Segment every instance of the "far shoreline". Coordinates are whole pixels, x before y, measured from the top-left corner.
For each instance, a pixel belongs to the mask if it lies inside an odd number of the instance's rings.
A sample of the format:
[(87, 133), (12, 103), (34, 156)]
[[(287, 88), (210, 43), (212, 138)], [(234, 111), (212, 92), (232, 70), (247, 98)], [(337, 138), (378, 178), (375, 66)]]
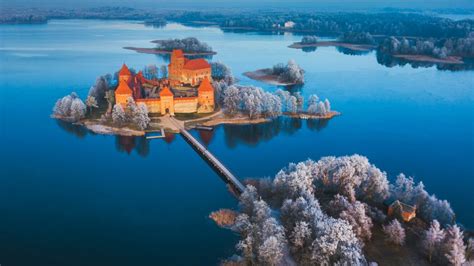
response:
[(364, 52), (373, 50), (377, 47), (375, 45), (361, 44), (355, 44), (342, 42), (334, 41), (320, 41), (316, 43), (306, 44), (304, 44), (300, 42), (296, 42), (288, 46), (289, 48), (300, 49), (307, 48), (324, 47), (328, 47), (333, 46), (346, 48), (355, 51)]
[[(152, 54), (167, 54), (171, 55), (172, 51), (165, 50), (161, 50), (154, 48), (147, 48), (133, 47), (125, 46), (127, 47), (123, 47), (123, 49), (131, 50), (139, 53)], [(213, 51), (211, 52), (198, 52), (194, 53), (186, 52), (182, 53), (186, 56), (208, 56), (215, 55), (218, 53)]]

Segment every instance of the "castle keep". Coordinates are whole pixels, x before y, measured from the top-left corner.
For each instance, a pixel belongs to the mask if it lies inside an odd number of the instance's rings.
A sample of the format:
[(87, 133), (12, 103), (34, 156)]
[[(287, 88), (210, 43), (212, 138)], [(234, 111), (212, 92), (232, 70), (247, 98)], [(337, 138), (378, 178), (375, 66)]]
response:
[(146, 79), (141, 71), (134, 76), (124, 63), (118, 74), (118, 85), (115, 91), (115, 97), (116, 103), (125, 106), (129, 97), (133, 97), (136, 102), (146, 104), (149, 112), (152, 113), (168, 114), (173, 115), (176, 113), (209, 113), (214, 111), (214, 89), (211, 84), (211, 66), (205, 59), (187, 59), (181, 50), (173, 50), (168, 68), (169, 75), (168, 78), (153, 80)]

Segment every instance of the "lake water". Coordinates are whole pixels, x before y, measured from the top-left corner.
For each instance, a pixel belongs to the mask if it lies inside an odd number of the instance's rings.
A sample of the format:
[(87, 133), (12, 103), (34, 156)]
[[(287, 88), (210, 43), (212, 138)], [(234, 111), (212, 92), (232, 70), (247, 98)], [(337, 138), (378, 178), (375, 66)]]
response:
[(0, 264), (5, 265), (157, 265), (212, 265), (233, 254), (238, 236), (227, 230), (220, 229), (206, 217), (210, 212), (222, 208), (236, 208), (237, 202), (228, 192), (223, 182), (180, 136), (163, 140), (146, 141), (142, 139), (95, 135), (49, 118), (55, 100), (75, 90), (83, 99), (98, 75), (116, 72), (123, 62), (137, 69), (149, 64), (163, 64), (161, 57), (122, 50), (122, 46), (153, 47), (149, 40), (195, 36), (211, 45), (218, 53), (213, 59), (228, 64), (242, 84), (251, 84), (274, 90), (278, 88), (244, 78), (241, 73), (294, 59), (306, 70), (306, 83), (300, 91), (305, 95), (316, 93), (322, 98), (329, 98), (333, 108), (343, 114), (326, 123), (283, 119), (269, 124), (249, 126), (219, 126), (212, 132), (194, 132), (239, 178), (271, 176), (290, 162), (331, 155), (361, 154), (387, 173), (392, 180), (400, 171), (423, 181), (429, 191), (451, 202), (459, 221), (470, 228), (474, 227), (474, 133), (474, 72), (462, 71), (455, 72), (405, 66), (386, 67), (378, 64), (375, 53), (353, 56), (344, 54), (332, 47), (323, 47), (309, 53), (286, 47), (302, 37), (291, 35), (264, 35), (253, 33), (225, 33), (216, 28), (192, 28), (172, 23), (160, 30), (129, 21), (54, 20), (46, 25), (0, 26), (0, 116), (1, 120), (0, 189)]

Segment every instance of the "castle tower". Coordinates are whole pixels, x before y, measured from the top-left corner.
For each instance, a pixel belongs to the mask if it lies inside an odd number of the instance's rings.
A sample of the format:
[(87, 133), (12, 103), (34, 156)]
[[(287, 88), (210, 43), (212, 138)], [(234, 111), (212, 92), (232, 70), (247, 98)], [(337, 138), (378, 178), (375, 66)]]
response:
[(159, 94), (160, 96), (160, 100), (161, 114), (163, 115), (167, 114), (174, 115), (174, 95), (168, 87), (164, 87), (160, 92)]
[(124, 81), (129, 84), (131, 84), (130, 83), (132, 76), (132, 75), (129, 69), (126, 64), (123, 64), (121, 69), (120, 70), (118, 76), (119, 74), (119, 84), (122, 80)]
[(119, 85), (115, 91), (115, 98), (116, 104), (120, 104), (124, 107), (126, 106), (128, 98), (131, 97), (133, 92), (126, 81), (127, 80), (121, 79), (120, 78)]
[(199, 104), (198, 112), (201, 113), (206, 113), (213, 112), (214, 110), (214, 89), (211, 84), (208, 78), (206, 77), (205, 76), (198, 88), (198, 106)]
[(175, 85), (180, 83), (183, 70), (185, 62), (186, 61), (182, 50), (178, 49), (176, 49), (172, 51), (169, 67), (169, 71), (168, 76), (171, 83), (171, 84)]

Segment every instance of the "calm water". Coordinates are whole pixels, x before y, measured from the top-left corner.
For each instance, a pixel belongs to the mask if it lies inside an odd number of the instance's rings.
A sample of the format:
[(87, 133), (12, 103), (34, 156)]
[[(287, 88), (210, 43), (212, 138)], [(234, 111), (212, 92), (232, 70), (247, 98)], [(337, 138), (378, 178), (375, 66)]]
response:
[(279, 120), (269, 124), (254, 126), (220, 126), (213, 132), (193, 132), (239, 177), (271, 176), (288, 163), (329, 155), (363, 154), (392, 178), (401, 171), (424, 182), (428, 190), (451, 202), (461, 223), (469, 227), (474, 227), (473, 201), (474, 177), (473, 92), (474, 72), (439, 71), (435, 67), (414, 69), (409, 66), (388, 68), (378, 64), (374, 53), (357, 56), (345, 55), (330, 47), (307, 53), (286, 47), (301, 37), (290, 35), (261, 35), (250, 33), (226, 33), (214, 28), (190, 28), (172, 23), (163, 29), (148, 28), (132, 21), (56, 20), (46, 25), (0, 26), (0, 72), (1, 144), (0, 163), (0, 263), (6, 265), (82, 265), (89, 264), (138, 265), (175, 264), (211, 265), (233, 254), (233, 247), (238, 237), (231, 232), (217, 228), (207, 217), (211, 211), (221, 208), (236, 208), (236, 201), (227, 191), (224, 183), (178, 135), (172, 139), (151, 141), (95, 135), (49, 118), (54, 101), (74, 90), (84, 97), (98, 75), (116, 71), (124, 62), (137, 69), (147, 64), (162, 64), (163, 60), (155, 56), (123, 50), (123, 46), (151, 47), (150, 40), (194, 36), (210, 44), (219, 54), (212, 59), (227, 63), (243, 83), (261, 86), (270, 91), (277, 88), (244, 78), (240, 73), (294, 59), (306, 70), (306, 84), (300, 91), (305, 95), (316, 93), (331, 100), (333, 108), (344, 114), (326, 123), (291, 120)]

